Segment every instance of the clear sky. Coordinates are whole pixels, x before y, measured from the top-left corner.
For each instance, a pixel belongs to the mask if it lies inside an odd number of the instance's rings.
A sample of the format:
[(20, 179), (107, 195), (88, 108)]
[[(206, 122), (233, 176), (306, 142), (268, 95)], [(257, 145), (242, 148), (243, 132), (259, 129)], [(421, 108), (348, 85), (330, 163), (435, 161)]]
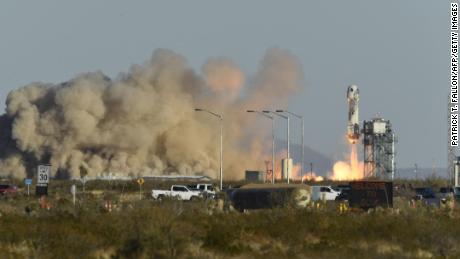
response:
[(81, 72), (100, 70), (110, 76), (115, 76), (133, 64), (145, 62), (155, 48), (169, 48), (185, 56), (197, 71), (210, 56), (229, 56), (248, 73), (253, 72), (268, 47), (280, 47), (290, 50), (302, 63), (305, 76), (306, 89), (292, 100), (290, 110), (306, 116), (306, 143), (316, 150), (335, 157), (341, 157), (345, 150), (344, 138), (347, 117), (345, 93), (348, 85), (354, 82), (360, 89), (360, 120), (370, 119), (377, 114), (392, 121), (399, 140), (397, 147), (397, 167), (407, 167), (417, 163), (421, 166), (430, 167), (435, 163), (437, 167), (446, 167), (447, 96), (449, 88), (449, 37), (450, 1), (288, 1), (181, 1), (89, 1), (10, 1), (0, 3), (0, 99), (4, 100), (10, 90), (34, 81), (59, 83)]

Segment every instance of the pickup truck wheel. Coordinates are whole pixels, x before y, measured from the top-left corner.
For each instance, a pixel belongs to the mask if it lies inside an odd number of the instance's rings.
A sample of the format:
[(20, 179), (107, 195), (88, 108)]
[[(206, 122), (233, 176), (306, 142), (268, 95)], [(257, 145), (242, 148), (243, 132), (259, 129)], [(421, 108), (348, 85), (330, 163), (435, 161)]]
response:
[(199, 198), (196, 196), (192, 196), (190, 199), (190, 201), (197, 201)]
[(160, 201), (164, 200), (164, 195), (159, 195), (157, 198), (158, 201)]

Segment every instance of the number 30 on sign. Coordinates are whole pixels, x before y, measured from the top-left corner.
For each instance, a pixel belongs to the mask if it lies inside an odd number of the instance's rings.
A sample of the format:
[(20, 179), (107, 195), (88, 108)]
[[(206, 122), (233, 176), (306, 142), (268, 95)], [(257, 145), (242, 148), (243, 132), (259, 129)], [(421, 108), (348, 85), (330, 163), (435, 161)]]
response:
[(51, 166), (47, 165), (39, 165), (38, 168), (37, 183), (40, 184), (48, 184), (49, 182), (49, 178)]

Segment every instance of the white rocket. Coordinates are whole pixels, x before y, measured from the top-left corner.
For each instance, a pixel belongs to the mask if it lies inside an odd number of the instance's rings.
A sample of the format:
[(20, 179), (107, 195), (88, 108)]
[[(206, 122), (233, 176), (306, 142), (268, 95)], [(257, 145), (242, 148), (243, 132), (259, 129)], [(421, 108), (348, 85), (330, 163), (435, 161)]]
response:
[(350, 85), (347, 90), (348, 111), (348, 115), (347, 136), (349, 141), (353, 144), (354, 144), (358, 141), (360, 136), (359, 127), (359, 109), (358, 105), (359, 99), (359, 90), (357, 86), (353, 85)]

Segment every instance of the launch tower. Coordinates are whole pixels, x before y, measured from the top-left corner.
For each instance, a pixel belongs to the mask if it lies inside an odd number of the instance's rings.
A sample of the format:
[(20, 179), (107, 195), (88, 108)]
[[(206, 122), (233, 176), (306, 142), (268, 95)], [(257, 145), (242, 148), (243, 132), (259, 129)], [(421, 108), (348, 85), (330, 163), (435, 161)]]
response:
[(364, 121), (362, 133), (363, 133), (364, 157), (364, 178), (376, 177), (381, 179), (392, 180), (394, 179), (395, 167), (395, 135), (392, 129), (392, 126), (389, 120), (385, 120), (381, 118), (375, 118), (369, 121)]

